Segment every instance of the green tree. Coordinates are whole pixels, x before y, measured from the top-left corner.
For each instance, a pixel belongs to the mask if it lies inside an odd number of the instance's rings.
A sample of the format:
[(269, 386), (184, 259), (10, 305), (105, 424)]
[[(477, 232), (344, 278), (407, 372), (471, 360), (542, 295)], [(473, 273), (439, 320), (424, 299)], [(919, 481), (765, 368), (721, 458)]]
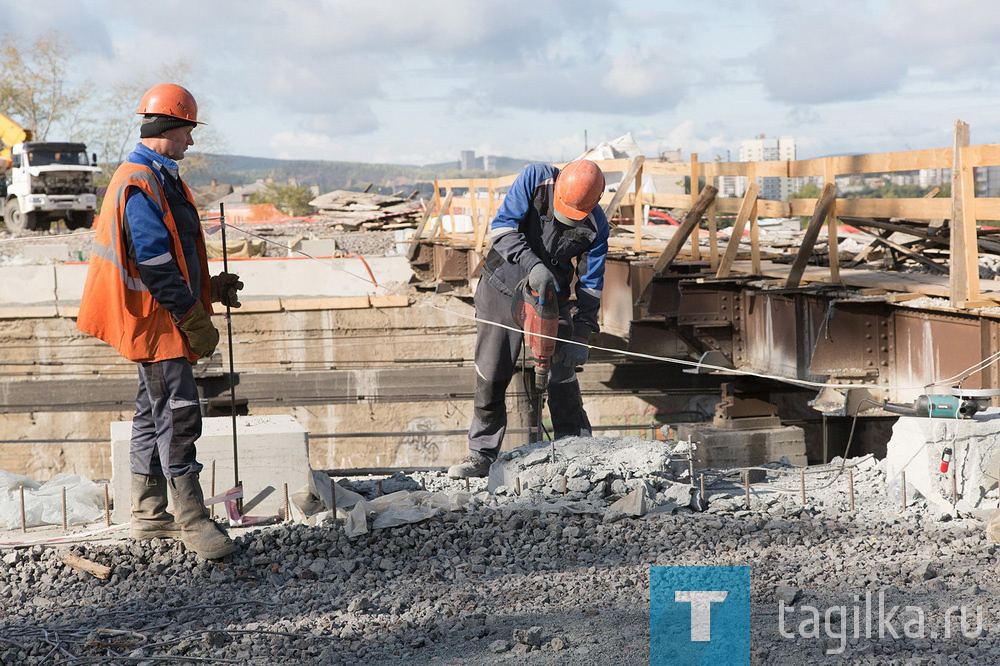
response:
[(294, 216), (302, 216), (311, 214), (314, 210), (308, 203), (315, 197), (307, 186), (285, 185), (280, 185), (272, 182), (265, 185), (264, 189), (251, 195), (248, 203), (255, 204), (270, 203), (286, 214)]

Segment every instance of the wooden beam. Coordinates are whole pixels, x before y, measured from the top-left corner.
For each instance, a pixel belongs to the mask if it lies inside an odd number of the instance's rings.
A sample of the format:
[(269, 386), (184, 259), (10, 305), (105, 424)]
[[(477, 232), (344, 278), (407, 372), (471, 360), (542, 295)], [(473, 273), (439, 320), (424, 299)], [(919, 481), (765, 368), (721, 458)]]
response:
[(902, 245), (890, 240), (885, 236), (880, 236), (872, 232), (865, 229), (861, 229), (862, 232), (873, 237), (873, 242), (879, 244), (883, 244), (899, 253), (940, 273), (948, 273), (948, 267), (942, 265)]
[(962, 303), (979, 300), (980, 296), (978, 268), (978, 260), (973, 176), (971, 163), (966, 160), (965, 149), (969, 146), (970, 134), (969, 125), (956, 119), (954, 133), (952, 183), (952, 210), (950, 230), (951, 250), (951, 266), (949, 286), (951, 305), (960, 308)]
[(449, 188), (445, 199), (439, 211), (428, 237), (432, 238), (436, 237), (441, 227), (443, 218), (447, 211), (450, 209), (453, 197), (453, 191)]
[(660, 275), (673, 261), (679, 253), (695, 226), (699, 224), (703, 215), (716, 196), (718, 190), (714, 187), (708, 186), (702, 192), (692, 208), (691, 208), (655, 263), (653, 269), (655, 274)]
[[(755, 200), (755, 205), (751, 212), (749, 220), (751, 241), (751, 259), (752, 271), (754, 275), (760, 274), (760, 244), (759, 237), (758, 208)], [(747, 174), (748, 182), (756, 182), (758, 162), (749, 162), (747, 165)]]
[(101, 579), (107, 579), (111, 574), (111, 567), (102, 565), (72, 553), (66, 553), (62, 559), (63, 563), (79, 571), (85, 572)]
[[(717, 201), (713, 200), (706, 213), (707, 224), (709, 237), (710, 268), (714, 270), (719, 266), (719, 253), (717, 231)], [(709, 184), (714, 187), (714, 182)], [(713, 178), (707, 177), (710, 181)]]
[(820, 230), (834, 204), (836, 193), (835, 184), (827, 182), (821, 191), (815, 210), (807, 228), (794, 262), (786, 280), (785, 288), (796, 288), (799, 284), (815, 245)]
[(629, 163), (628, 169), (623, 177), (620, 185), (613, 198), (604, 209), (605, 215), (609, 220), (615, 216), (628, 188), (625, 184), (633, 180), (636, 174), (642, 168), (644, 161), (644, 156), (639, 155)]
[[(643, 209), (643, 195), (641, 190), (642, 180), (642, 164), (640, 163), (636, 171), (634, 178), (633, 228), (633, 250), (637, 252), (642, 251), (642, 230), (644, 218)], [(622, 180), (622, 187), (626, 181)]]
[[(694, 207), (697, 201), (700, 188), (700, 171), (697, 153), (691, 153), (690, 156), (690, 208)], [(701, 259), (699, 225), (695, 225), (691, 234), (691, 260), (698, 261)]]
[(758, 187), (755, 182), (750, 182), (744, 195), (741, 206), (736, 218), (728, 244), (717, 271), (716, 276), (720, 278), (729, 277), (733, 263), (736, 259), (744, 228), (747, 222), (756, 209)]
[(421, 220), (417, 226), (408, 252), (408, 260), (412, 261), (415, 257), (419, 247), (419, 243), (427, 223), (430, 217), (433, 213), (434, 208), (433, 204), (429, 204), (424, 212)]
[[(828, 232), (828, 255), (830, 267), (831, 281), (835, 283), (839, 282), (839, 252), (838, 223), (836, 212), (836, 198), (829, 213)], [(834, 158), (828, 156), (824, 163), (824, 178), (826, 183), (832, 183), (836, 189)]]

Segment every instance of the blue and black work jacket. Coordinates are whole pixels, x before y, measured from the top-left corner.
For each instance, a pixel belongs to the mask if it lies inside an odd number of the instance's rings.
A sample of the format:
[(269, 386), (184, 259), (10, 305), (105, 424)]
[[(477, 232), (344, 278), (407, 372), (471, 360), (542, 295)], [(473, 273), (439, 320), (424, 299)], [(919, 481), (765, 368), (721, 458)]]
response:
[(565, 306), (569, 298), (575, 263), (577, 305), (573, 315), (574, 335), (589, 338), (590, 333), (600, 330), (597, 319), (603, 287), (605, 263), (610, 227), (603, 211), (598, 205), (588, 216), (572, 227), (563, 224), (554, 217), (554, 183), (559, 170), (553, 166), (542, 164), (530, 164), (520, 173), (509, 189), (491, 225), (492, 248), (483, 264), (483, 278), (502, 293), (513, 296), (520, 282), (536, 264), (543, 263), (553, 274), (559, 287), (558, 296), (561, 308)]
[(152, 170), (162, 187), (175, 222), (191, 281), (186, 283), (171, 253), (171, 237), (163, 221), (164, 215), (157, 202), (133, 187), (125, 206), (125, 222), (123, 231), (130, 257), (135, 263), (142, 281), (156, 301), (170, 312), (176, 321), (183, 319), (190, 311), (201, 292), (201, 281), (210, 277), (201, 275), (198, 247), (200, 236), (200, 221), (197, 209), (187, 197), (179, 176), (177, 163), (139, 143), (126, 159), (130, 163), (144, 165)]

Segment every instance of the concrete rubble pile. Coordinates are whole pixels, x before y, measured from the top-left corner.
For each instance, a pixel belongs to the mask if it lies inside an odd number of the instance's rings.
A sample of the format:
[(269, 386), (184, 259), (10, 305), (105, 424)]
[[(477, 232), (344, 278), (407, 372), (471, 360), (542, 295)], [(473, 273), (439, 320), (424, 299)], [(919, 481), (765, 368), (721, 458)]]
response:
[(318, 213), (326, 217), (325, 221), (345, 230), (358, 230), (393, 229), (415, 227), (420, 220), (424, 210), (420, 202), (407, 198), (372, 193), (337, 190), (320, 195), (310, 201), (309, 205), (317, 209)]
[[(988, 619), (1000, 612), (995, 571), (997, 547), (986, 540), (982, 523), (910, 497), (905, 508), (886, 492), (887, 466), (867, 456), (810, 468), (802, 502), (800, 470), (778, 462), (762, 466), (751, 487), (749, 507), (739, 470), (696, 470), (696, 483), (690, 483), (685, 445), (627, 437), (560, 440), (553, 463), (548, 442), (505, 453), (489, 481), (474, 479), (469, 489), (437, 472), (383, 479), (381, 498), (376, 480), (340, 480), (332, 492), (350, 492), (370, 504), (420, 493), (469, 496), (462, 506), (442, 507), (420, 522), (384, 528), (369, 523), (367, 532), (349, 538), (343, 517), (316, 525), (282, 524), (233, 533), (239, 550), (218, 564), (200, 560), (173, 541), (90, 543), (52, 548), (37, 546), (3, 552), (0, 587), (6, 610), (0, 621), (0, 663), (41, 664), (52, 660), (136, 663), (195, 659), (246, 664), (355, 664), (359, 663), (566, 664), (649, 663), (649, 567), (656, 565), (752, 565), (752, 663), (976, 663), (1000, 661), (1000, 637), (988, 631), (976, 639), (932, 639), (950, 605), (980, 606)], [(903, 618), (894, 620), (895, 633), (854, 636), (851, 601), (867, 591), (881, 596), (887, 606), (926, 608), (927, 632), (917, 639), (902, 635)], [(848, 608), (843, 613), (822, 615), (816, 633), (779, 634), (779, 602), (786, 603), (785, 631), (796, 632), (804, 616), (787, 607)], [(63, 562), (66, 550), (111, 569), (106, 580), (75, 570)], [(645, 498), (646, 513), (611, 509), (628, 497)], [(847, 484), (848, 470), (854, 482), (853, 511)], [(700, 498), (701, 474), (707, 491)]]

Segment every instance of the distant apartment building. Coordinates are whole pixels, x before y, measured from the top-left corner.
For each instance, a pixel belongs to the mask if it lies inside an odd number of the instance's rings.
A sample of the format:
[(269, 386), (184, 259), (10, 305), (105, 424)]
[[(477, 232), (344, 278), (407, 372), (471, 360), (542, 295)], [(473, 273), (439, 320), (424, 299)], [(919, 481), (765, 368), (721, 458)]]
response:
[[(740, 146), (739, 161), (744, 162), (773, 161), (790, 161), (796, 159), (796, 147), (794, 137), (767, 138), (764, 134), (753, 139), (742, 141)], [(758, 185), (760, 198), (772, 200), (785, 200), (793, 190), (794, 184), (791, 179), (775, 177), (758, 177), (756, 180)], [(722, 196), (742, 197), (747, 187), (747, 178), (738, 176), (727, 176), (720, 179)]]
[(495, 171), (497, 167), (496, 155), (485, 155), (483, 158), (483, 169), (487, 171)]
[(463, 150), (460, 155), (460, 171), (470, 171), (476, 168), (476, 156), (474, 150)]

